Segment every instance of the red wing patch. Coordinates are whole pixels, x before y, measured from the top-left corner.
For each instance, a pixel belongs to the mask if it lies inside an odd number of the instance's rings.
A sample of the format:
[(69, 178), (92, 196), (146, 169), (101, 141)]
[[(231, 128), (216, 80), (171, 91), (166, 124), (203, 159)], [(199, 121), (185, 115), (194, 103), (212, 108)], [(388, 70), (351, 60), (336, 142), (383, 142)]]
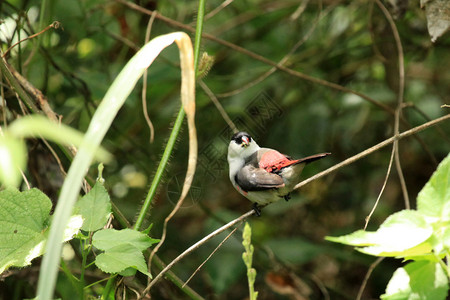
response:
[(278, 151), (273, 150), (267, 152), (262, 155), (259, 163), (259, 167), (264, 169), (268, 172), (270, 172), (270, 173), (279, 171), (283, 168), (297, 163), (300, 160), (291, 160), (289, 159), (284, 155), (278, 152)]

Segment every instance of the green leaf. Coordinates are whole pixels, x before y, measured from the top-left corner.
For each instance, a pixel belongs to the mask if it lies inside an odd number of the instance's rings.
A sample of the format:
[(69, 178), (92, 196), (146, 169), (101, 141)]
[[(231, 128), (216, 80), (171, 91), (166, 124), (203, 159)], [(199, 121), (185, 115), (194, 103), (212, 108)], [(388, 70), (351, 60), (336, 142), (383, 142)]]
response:
[(133, 275), (128, 268), (133, 268), (138, 270), (144, 274), (151, 276), (151, 274), (147, 272), (147, 266), (142, 251), (146, 249), (159, 240), (153, 239), (142, 233), (141, 232), (129, 229), (120, 230), (110, 229), (104, 229), (96, 232), (93, 236), (93, 245), (97, 248), (105, 251), (105, 252), (97, 256), (95, 263), (102, 271), (109, 273), (121, 273), (124, 275)]
[[(11, 266), (21, 267), (29, 265), (33, 259), (43, 254), (45, 244), (47, 241), (49, 220), (52, 204), (49, 198), (38, 189), (33, 189), (21, 192), (13, 188), (9, 188), (0, 192), (0, 273)], [(72, 216), (69, 221), (64, 233), (63, 240), (66, 241), (71, 239), (79, 230), (82, 224), (82, 220), (80, 216)]]
[(425, 219), (422, 214), (414, 210), (403, 210), (389, 216), (376, 232), (368, 232), (361, 230), (345, 236), (339, 237), (326, 237), (327, 240), (355, 246), (369, 246), (357, 250), (367, 254), (381, 256), (404, 256), (421, 255), (431, 252), (431, 247), (428, 243), (424, 243), (433, 233), (433, 228)]
[(326, 240), (343, 244), (355, 246), (364, 246), (375, 245), (376, 243), (376, 232), (371, 232), (363, 230), (359, 230), (350, 234), (338, 237), (334, 237), (328, 236), (325, 237)]
[(394, 273), (386, 289), (386, 293), (380, 297), (384, 300), (394, 300), (406, 299), (411, 300), (415, 299), (428, 300), (442, 300), (446, 299), (448, 291), (448, 279), (444, 271), (439, 263), (428, 261), (416, 261), (408, 264), (402, 268), (398, 268)]
[(100, 254), (96, 258), (95, 263), (103, 272), (110, 273), (118, 273), (127, 269), (131, 267), (136, 269), (148, 276), (152, 276), (147, 271), (147, 266), (142, 252), (135, 247), (129, 244), (120, 244), (122, 245), (115, 246)]
[(148, 248), (153, 244), (158, 242), (158, 239), (153, 239), (146, 235), (138, 231), (130, 229), (117, 230), (113, 229), (104, 229), (106, 230), (97, 231), (93, 236), (93, 246), (101, 250), (107, 251), (114, 247), (126, 244), (130, 245), (140, 251), (143, 251)]
[(450, 153), (439, 165), (437, 169), (423, 188), (418, 195), (417, 202), (418, 211), (427, 216), (439, 219), (443, 221), (450, 221)]
[(83, 225), (81, 229), (85, 231), (90, 231), (92, 232), (102, 228), (106, 223), (111, 213), (111, 207), (110, 198), (106, 190), (103, 185), (97, 182), (91, 190), (81, 199), (76, 203), (75, 208), (76, 213), (81, 215), (84, 220)]
[(49, 215), (52, 204), (46, 195), (37, 189), (33, 189), (23, 192), (10, 188), (0, 192), (0, 273), (10, 266), (15, 266), (22, 267), (30, 264), (33, 259), (43, 254), (44, 249), (45, 233), (48, 226)]
[(17, 187), (21, 180), (21, 175), (20, 170), (24, 170), (26, 163), (26, 148), (23, 140), (12, 137), (5, 132), (3, 135), (0, 135), (0, 181), (3, 182), (6, 186), (10, 186)]

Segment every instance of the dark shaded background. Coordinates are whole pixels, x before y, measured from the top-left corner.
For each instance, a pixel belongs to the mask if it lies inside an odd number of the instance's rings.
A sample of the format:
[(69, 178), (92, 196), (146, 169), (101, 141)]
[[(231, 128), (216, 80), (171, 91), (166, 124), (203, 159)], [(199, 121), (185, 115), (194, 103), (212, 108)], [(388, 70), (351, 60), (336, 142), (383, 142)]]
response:
[[(355, 299), (367, 270), (375, 258), (360, 254), (350, 248), (324, 241), (324, 236), (346, 234), (361, 228), (379, 193), (388, 167), (391, 147), (386, 147), (369, 156), (316, 181), (293, 193), (291, 201), (278, 203), (265, 208), (260, 218), (253, 217), (248, 220), (253, 229), (254, 267), (258, 273), (255, 285), (261, 299)], [(204, 32), (254, 52), (274, 62), (280, 61), (298, 42), (303, 41), (290, 55), (284, 65), (290, 69), (352, 89), (373, 99), (392, 109), (396, 107), (398, 84), (398, 56), (392, 32), (387, 20), (378, 7), (370, 1), (256, 1), (235, 1), (204, 22)], [(394, 119), (391, 113), (355, 95), (300, 78), (279, 70), (259, 82), (255, 81), (272, 67), (244, 53), (204, 38), (201, 49), (216, 59), (204, 80), (238, 128), (248, 130), (260, 145), (277, 149), (296, 158), (320, 152), (333, 152), (332, 156), (309, 165), (302, 174), (305, 179), (392, 136)], [(81, 0), (77, 1), (50, 1), (45, 17), (45, 26), (56, 20), (61, 22), (63, 29), (49, 31), (42, 36), (44, 48), (37, 50), (32, 40), (8, 54), (7, 61), (48, 97), (50, 105), (67, 125), (85, 131), (98, 104), (119, 71), (143, 43), (149, 16), (114, 1)], [(177, 49), (173, 46), (161, 54), (149, 70), (147, 108), (155, 129), (155, 141), (149, 144), (149, 130), (143, 117), (140, 84), (118, 115), (103, 144), (116, 158), (105, 168), (104, 175), (112, 200), (132, 224), (147, 193), (179, 107), (180, 74)], [(199, 164), (193, 187), (183, 207), (169, 225), (167, 240), (158, 253), (166, 264), (203, 236), (250, 209), (251, 204), (233, 189), (228, 179), (226, 148), (232, 131), (206, 93), (199, 87), (197, 91), (197, 112), (196, 119), (199, 147)], [(404, 53), (406, 79), (403, 115), (408, 125), (401, 124), (402, 131), (449, 113), (441, 104), (450, 103), (450, 39), (448, 33), (432, 44), (428, 35), (425, 14), (416, 1), (400, 1), (406, 7), (395, 15)], [(210, 260), (188, 285), (207, 299), (245, 299), (249, 294), (242, 258), (241, 233), (236, 233)], [(400, 157), (412, 208), (418, 193), (449, 149), (449, 122), (419, 133), (422, 145), (413, 137), (400, 141)], [(188, 144), (186, 129), (180, 136), (146, 224), (154, 223), (151, 237), (160, 237), (164, 219), (174, 206), (179, 195), (187, 163)], [(47, 148), (39, 140), (29, 142), (29, 164), (26, 177), (55, 201), (63, 178)], [(39, 259), (32, 267), (15, 271), (0, 284), (4, 299), (34, 298), (39, 263)], [(30, 26), (38, 33), (39, 18), (32, 17), (40, 9), (41, 1), (8, 1), (0, 3), (0, 20), (11, 19), (31, 35)], [(139, 1), (142, 7), (153, 10), (175, 21), (195, 27), (197, 5), (196, 1)], [(390, 214), (405, 207), (397, 174), (394, 167), (387, 186), (369, 225), (372, 231)], [(372, 273), (362, 299), (378, 299), (400, 261), (386, 259)], [(225, 236), (225, 234), (208, 243), (175, 267), (174, 272), (185, 281)], [(180, 299), (186, 297), (168, 281), (162, 281), (153, 288), (154, 299)], [(13, 93), (4, 85), (9, 122), (21, 115)], [(151, 37), (178, 30), (175, 26), (156, 18), (152, 26)], [(74, 294), (63, 276), (56, 287), (62, 299), (70, 299)], [(212, 12), (222, 1), (207, 1), (206, 13)], [(131, 286), (145, 287), (145, 279), (137, 276)], [(91, 269), (92, 282), (104, 276)], [(79, 267), (78, 260), (69, 263), (75, 274)], [(70, 161), (58, 153), (67, 171)], [(11, 43), (8, 39), (2, 42), (3, 52)], [(90, 174), (95, 179), (97, 169), (93, 167)]]

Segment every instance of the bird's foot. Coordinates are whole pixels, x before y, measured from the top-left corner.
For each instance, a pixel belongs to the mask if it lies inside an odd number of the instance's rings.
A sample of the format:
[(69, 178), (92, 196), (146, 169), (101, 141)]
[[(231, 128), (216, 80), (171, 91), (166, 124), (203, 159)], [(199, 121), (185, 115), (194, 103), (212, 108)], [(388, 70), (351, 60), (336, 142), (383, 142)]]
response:
[(285, 195), (284, 198), (287, 203), (291, 198), (291, 197), (290, 193), (289, 193)]
[(254, 211), (256, 216), (259, 217), (261, 216), (261, 210), (257, 203), (255, 203), (257, 202), (253, 203), (252, 207)]

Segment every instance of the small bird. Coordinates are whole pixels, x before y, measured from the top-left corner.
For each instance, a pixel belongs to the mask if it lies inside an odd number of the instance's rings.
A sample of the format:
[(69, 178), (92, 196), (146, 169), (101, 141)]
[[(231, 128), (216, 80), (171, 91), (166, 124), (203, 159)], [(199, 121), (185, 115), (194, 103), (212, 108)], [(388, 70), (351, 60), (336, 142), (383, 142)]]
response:
[(266, 205), (284, 198), (287, 202), (290, 198), (290, 193), (298, 182), (300, 174), (306, 164), (330, 155), (332, 153), (323, 153), (310, 156), (300, 159), (293, 159), (273, 149), (259, 147), (249, 134), (245, 132), (238, 132), (232, 136), (228, 149), (229, 176), (231, 182), (238, 192), (253, 202), (253, 208), (258, 217), (260, 214), (260, 206), (266, 206)]

